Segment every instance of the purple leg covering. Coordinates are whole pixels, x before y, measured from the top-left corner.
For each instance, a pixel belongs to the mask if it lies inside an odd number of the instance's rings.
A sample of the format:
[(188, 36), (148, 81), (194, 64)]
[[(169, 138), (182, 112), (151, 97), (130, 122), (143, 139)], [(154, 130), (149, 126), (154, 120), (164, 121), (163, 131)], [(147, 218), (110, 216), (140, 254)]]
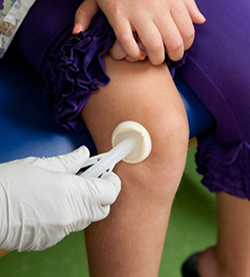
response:
[(186, 63), (179, 71), (182, 77), (189, 85), (210, 111), (216, 120), (216, 129), (211, 132), (205, 133), (198, 137), (199, 146), (197, 156), (198, 171), (204, 176), (203, 183), (212, 191), (217, 192), (224, 191), (236, 196), (250, 199), (250, 111), (249, 107), (250, 99), (250, 58), (249, 54), (250, 38), (249, 34), (250, 18), (250, 2), (247, 0), (233, 0), (229, 1), (221, 0), (216, 1), (196, 0), (197, 4), (207, 19), (204, 25), (196, 26), (196, 36), (194, 44), (187, 54)]

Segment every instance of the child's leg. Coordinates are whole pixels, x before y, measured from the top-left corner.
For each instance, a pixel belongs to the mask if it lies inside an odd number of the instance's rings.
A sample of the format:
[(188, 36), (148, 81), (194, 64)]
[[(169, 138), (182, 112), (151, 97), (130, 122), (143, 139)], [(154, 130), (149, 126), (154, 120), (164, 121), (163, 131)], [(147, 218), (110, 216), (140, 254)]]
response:
[(128, 63), (124, 61), (115, 61), (108, 57), (106, 61), (107, 71), (112, 81), (107, 87), (103, 87), (99, 93), (92, 95), (82, 114), (85, 122), (96, 144), (98, 152), (108, 151), (111, 146), (110, 140), (112, 132), (117, 124), (125, 120), (133, 120), (137, 121), (147, 128), (151, 136), (153, 148), (150, 157), (141, 164), (133, 165), (126, 164), (122, 162), (117, 166), (115, 172), (122, 178), (122, 191), (117, 201), (112, 207), (109, 217), (103, 221), (91, 225), (86, 231), (86, 238), (91, 276), (126, 277), (140, 276), (147, 277), (158, 276), (159, 266), (172, 203), (184, 169), (188, 142), (188, 126), (185, 109), (166, 66), (162, 65), (157, 67), (152, 66), (148, 61), (137, 63)]
[(220, 193), (217, 198), (218, 200), (218, 246), (211, 248), (204, 252), (200, 259), (199, 266), (201, 276), (208, 277), (248, 277), (250, 276), (250, 203), (248, 200), (244, 200), (229, 195), (225, 193)]

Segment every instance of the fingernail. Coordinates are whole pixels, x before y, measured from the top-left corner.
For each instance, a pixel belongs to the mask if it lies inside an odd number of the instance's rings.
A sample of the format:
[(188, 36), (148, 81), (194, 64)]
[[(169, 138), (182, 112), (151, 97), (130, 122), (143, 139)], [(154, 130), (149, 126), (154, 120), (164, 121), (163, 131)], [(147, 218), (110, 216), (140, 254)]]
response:
[(72, 32), (74, 33), (72, 34), (79, 34), (82, 30), (82, 24), (78, 23), (75, 23), (74, 27)]
[(140, 55), (139, 60), (144, 60), (146, 58), (146, 54), (143, 50), (139, 51), (141, 52)]

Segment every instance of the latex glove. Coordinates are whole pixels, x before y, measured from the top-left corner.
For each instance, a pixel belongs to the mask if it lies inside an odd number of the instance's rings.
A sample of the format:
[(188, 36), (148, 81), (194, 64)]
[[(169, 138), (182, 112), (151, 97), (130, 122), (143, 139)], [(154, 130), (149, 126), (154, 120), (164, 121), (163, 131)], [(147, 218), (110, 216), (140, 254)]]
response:
[(0, 164), (0, 249), (24, 251), (33, 250), (43, 250), (54, 245), (71, 232), (83, 230), (92, 222), (100, 220), (104, 218), (109, 214), (110, 206), (116, 199), (119, 193), (121, 185), (120, 180), (115, 174), (106, 179), (102, 179), (92, 178), (88, 179), (75, 175), (89, 157), (89, 150), (85, 147), (81, 147), (72, 153), (52, 158), (36, 158), (32, 157), (7, 163)]
[[(152, 64), (156, 65), (161, 64), (164, 60), (166, 52), (171, 60), (176, 61), (182, 58), (184, 51), (192, 45), (195, 33), (193, 23), (201, 24), (205, 22), (205, 18), (200, 12), (196, 5), (194, 0), (138, 0), (134, 1), (128, 0), (85, 0), (77, 10), (75, 18), (75, 25), (73, 33), (77, 33), (86, 30), (92, 18), (99, 8), (104, 12), (116, 35), (117, 40), (110, 52), (111, 56), (116, 59), (120, 59), (125, 58), (131, 61), (141, 60), (147, 55)], [(137, 40), (133, 34), (137, 34), (141, 43), (143, 48), (138, 45)]]

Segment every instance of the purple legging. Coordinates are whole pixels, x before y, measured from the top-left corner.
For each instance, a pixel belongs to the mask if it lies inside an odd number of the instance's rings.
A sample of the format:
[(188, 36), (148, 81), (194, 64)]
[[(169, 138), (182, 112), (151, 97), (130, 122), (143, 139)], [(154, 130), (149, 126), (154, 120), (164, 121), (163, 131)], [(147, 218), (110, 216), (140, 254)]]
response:
[(196, 26), (196, 36), (194, 44), (191, 49), (187, 52), (186, 63), (179, 71), (182, 77), (188, 84), (211, 112), (216, 121), (216, 128), (212, 132), (208, 132), (199, 136), (198, 139), (199, 145), (196, 159), (198, 166), (198, 170), (204, 177), (202, 182), (212, 191), (216, 192), (223, 191), (236, 196), (250, 199), (250, 111), (249, 107), (250, 99), (250, 57), (248, 53), (250, 45), (249, 27), (250, 25), (250, 1), (246, 0), (232, 0), (228, 1), (220, 0), (215, 1), (197, 0), (197, 4), (205, 16), (207, 20), (205, 24), (200, 26)]
[[(250, 199), (250, 120), (250, 110), (248, 106), (250, 102), (250, 57), (247, 52), (250, 45), (250, 37), (248, 33), (250, 22), (250, 0), (219, 0), (215, 1), (197, 0), (197, 4), (207, 19), (205, 24), (196, 26), (196, 36), (194, 44), (187, 53), (184, 65), (177, 70), (182, 77), (211, 112), (216, 121), (215, 129), (203, 134), (198, 137), (198, 150), (196, 155), (199, 172), (204, 176), (202, 183), (212, 191), (218, 192), (223, 191), (236, 196)], [(74, 13), (82, 1), (54, 0), (37, 0), (22, 25), (15, 40), (16, 47), (33, 66), (45, 76), (47, 87), (45, 95), (54, 107), (57, 121), (66, 128), (80, 130), (82, 125), (79, 116), (79, 112), (86, 103), (89, 96), (98, 89), (97, 85), (108, 85), (109, 79), (106, 74), (102, 55), (108, 51), (115, 39), (113, 32), (104, 16), (100, 14), (96, 17), (87, 33), (77, 37), (71, 37), (71, 31), (74, 20)], [(169, 67), (173, 73), (175, 68), (181, 65), (168, 62)]]

